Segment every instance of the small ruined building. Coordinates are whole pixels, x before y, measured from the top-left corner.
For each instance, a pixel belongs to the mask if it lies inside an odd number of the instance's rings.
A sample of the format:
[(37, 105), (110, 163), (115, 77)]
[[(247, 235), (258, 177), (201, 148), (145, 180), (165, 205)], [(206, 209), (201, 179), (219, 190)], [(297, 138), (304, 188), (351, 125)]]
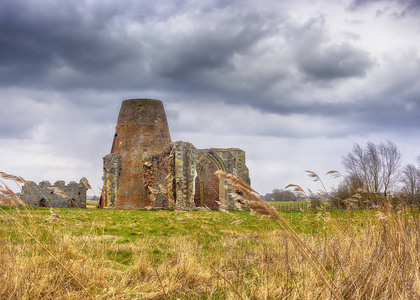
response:
[(230, 195), (231, 191), (226, 188), (224, 180), (217, 177), (214, 173), (219, 170), (232, 174), (245, 182), (250, 183), (248, 169), (245, 164), (245, 153), (242, 149), (232, 148), (222, 149), (218, 148), (202, 149), (197, 149), (190, 143), (181, 141), (171, 142), (170, 135), (165, 112), (161, 101), (149, 99), (132, 99), (123, 101), (118, 118), (115, 134), (110, 154), (103, 157), (103, 191), (100, 203), (100, 207), (112, 207), (118, 209), (140, 209), (144, 208), (175, 209), (185, 210), (200, 207), (207, 207), (211, 209), (219, 209), (218, 199), (223, 199), (227, 209), (236, 209), (235, 202)]
[(81, 178), (79, 184), (72, 180), (67, 186), (64, 181), (56, 181), (53, 186), (49, 181), (43, 181), (38, 184), (32, 181), (27, 181), (23, 187), (21, 192), (20, 197), (28, 206), (47, 207), (70, 208), (86, 208), (86, 195), (87, 189)]

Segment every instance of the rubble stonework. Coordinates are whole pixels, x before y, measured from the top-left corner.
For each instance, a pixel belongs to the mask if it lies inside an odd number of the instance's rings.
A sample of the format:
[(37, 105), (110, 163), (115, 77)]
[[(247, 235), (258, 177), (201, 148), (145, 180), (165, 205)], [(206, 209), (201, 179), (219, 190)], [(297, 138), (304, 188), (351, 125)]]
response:
[[(73, 208), (77, 207), (82, 208), (86, 208), (86, 195), (87, 189), (82, 180), (82, 178), (79, 183), (72, 181), (66, 185), (64, 181), (56, 181), (53, 186), (49, 181), (43, 181), (38, 184), (32, 181), (27, 181), (23, 187), (21, 192), (20, 197), (28, 206), (48, 207), (69, 208)], [(58, 188), (69, 197), (58, 195), (53, 189)]]
[(104, 157), (103, 167), (104, 169), (103, 183), (104, 185), (103, 191), (103, 195), (107, 201), (111, 206), (114, 206), (115, 202), (118, 192), (119, 184), (119, 180), (121, 168), (121, 155), (118, 153), (112, 153)]
[(222, 148), (196, 149), (193, 144), (183, 141), (171, 142), (167, 121), (162, 102), (158, 100), (148, 99), (132, 99), (123, 101), (117, 124), (114, 140), (110, 154), (104, 157), (103, 192), (101, 202), (103, 206), (126, 209), (150, 208), (187, 210), (199, 207), (207, 207), (211, 209), (218, 209), (218, 202), (220, 198), (228, 201), (230, 210), (236, 208), (234, 200), (230, 195), (230, 191), (226, 189), (224, 180), (217, 177), (213, 172), (220, 170), (227, 172), (250, 184), (249, 173), (245, 163), (245, 152), (237, 148)]

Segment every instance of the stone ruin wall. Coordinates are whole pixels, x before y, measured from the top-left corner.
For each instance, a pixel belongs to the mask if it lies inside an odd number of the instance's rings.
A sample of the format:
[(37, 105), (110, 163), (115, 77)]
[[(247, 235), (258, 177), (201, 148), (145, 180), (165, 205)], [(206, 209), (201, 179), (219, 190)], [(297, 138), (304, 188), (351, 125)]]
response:
[(194, 181), (195, 169), (197, 158), (196, 148), (192, 144), (187, 142), (180, 141), (173, 143), (174, 147), (174, 176), (175, 181), (174, 181), (176, 193), (176, 199), (175, 208), (180, 210), (184, 210), (191, 209), (195, 207), (194, 202), (194, 191), (193, 187)]
[(173, 147), (171, 144), (166, 150), (159, 154), (150, 156), (145, 158), (144, 169), (144, 180), (143, 184), (147, 192), (147, 198), (151, 207), (166, 209), (174, 209), (175, 207), (176, 192), (174, 188), (174, 167), (172, 163), (174, 155), (173, 152)]
[(236, 209), (236, 205), (230, 194), (231, 190), (226, 189), (224, 180), (217, 177), (213, 172), (220, 170), (230, 173), (249, 184), (250, 182), (248, 169), (245, 164), (245, 153), (242, 149), (233, 148), (219, 149), (221, 148), (197, 149), (190, 143), (181, 141), (171, 142), (167, 121), (162, 102), (158, 100), (148, 99), (132, 99), (123, 101), (118, 119), (114, 140), (110, 154), (104, 157), (103, 189), (100, 202), (100, 207), (107, 207), (129, 209), (148, 208), (186, 210), (202, 207), (213, 209), (219, 209), (217, 201), (221, 198), (229, 202), (228, 209)]
[[(81, 208), (86, 208), (86, 195), (87, 189), (82, 180), (78, 183), (71, 181), (67, 186), (64, 181), (56, 181), (53, 186), (49, 181), (43, 181), (38, 184), (32, 181), (26, 182), (21, 191), (20, 197), (28, 206), (43, 207), (72, 208), (78, 207)], [(54, 192), (53, 187), (58, 188), (70, 197), (64, 197)]]
[(104, 167), (103, 184), (102, 197), (100, 205), (101, 207), (105, 206), (109, 206), (114, 207), (118, 194), (119, 185), (121, 169), (121, 157), (119, 153), (111, 153), (103, 158), (103, 169)]
[[(228, 193), (233, 192), (225, 188), (226, 183), (213, 174), (216, 170), (220, 170), (230, 173), (247, 183), (250, 184), (248, 169), (245, 164), (245, 151), (235, 148), (219, 149), (221, 148), (201, 149), (195, 148), (193, 144), (187, 142), (180, 141), (171, 143), (167, 149), (160, 154), (145, 156), (143, 166), (144, 176), (143, 183), (139, 182), (147, 193), (147, 201), (148, 205), (143, 208), (188, 210), (200, 207), (206, 207), (212, 209), (218, 209), (217, 201), (221, 198), (227, 200), (230, 204), (228, 209), (237, 209), (233, 199)], [(106, 207), (113, 207), (118, 197), (118, 183), (120, 179), (121, 167), (118, 154), (114, 153), (104, 157), (104, 184), (103, 199)]]
[[(220, 170), (233, 174), (250, 185), (248, 169), (245, 165), (245, 151), (235, 148), (221, 149), (217, 148), (205, 149), (197, 149), (191, 143), (179, 141), (172, 143), (168, 149), (160, 155), (149, 157), (145, 164), (145, 178), (144, 185), (148, 192), (153, 208), (173, 209), (182, 210), (194, 209), (198, 207), (206, 207), (212, 209), (219, 209), (217, 202), (221, 198), (227, 200), (230, 204), (228, 209), (235, 209), (236, 206), (233, 199), (230, 195), (231, 190), (226, 189), (224, 180), (220, 181), (214, 172)], [(199, 196), (204, 192), (203, 197)], [(204, 166), (201, 162), (205, 162)]]

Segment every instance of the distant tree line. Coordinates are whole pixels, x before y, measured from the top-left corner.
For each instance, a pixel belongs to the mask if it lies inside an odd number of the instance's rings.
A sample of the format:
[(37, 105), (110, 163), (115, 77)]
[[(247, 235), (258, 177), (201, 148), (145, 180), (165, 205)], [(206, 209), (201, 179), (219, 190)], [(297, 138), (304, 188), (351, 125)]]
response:
[[(332, 191), (324, 191), (318, 195), (311, 194), (307, 196), (301, 187), (294, 185), (288, 185), (295, 187), (295, 191), (299, 191), (299, 193), (311, 199), (328, 198), (331, 204), (338, 207), (346, 207), (350, 206), (362, 208), (365, 207), (371, 207), (382, 203), (386, 200), (388, 203), (395, 204), (405, 203), (410, 205), (414, 204), (420, 207), (420, 167), (413, 164), (409, 164), (405, 166), (401, 166), (402, 156), (396, 144), (390, 141), (377, 143), (369, 142), (364, 146), (355, 143), (351, 151), (342, 157), (342, 162), (345, 172), (344, 174), (336, 171), (331, 171), (326, 174), (342, 178), (337, 188)], [(286, 191), (274, 189), (272, 194), (267, 194), (264, 198), (284, 199), (283, 195)], [(316, 181), (320, 181), (323, 187), (321, 179), (318, 175), (311, 171), (307, 171), (312, 178)], [(417, 159), (417, 163), (420, 164), (420, 155)], [(277, 201), (295, 201), (293, 200), (274, 200)]]
[(296, 194), (288, 190), (278, 189), (273, 189), (272, 193), (267, 193), (264, 197), (266, 201), (277, 201), (290, 202), (294, 202), (303, 200), (305, 199)]

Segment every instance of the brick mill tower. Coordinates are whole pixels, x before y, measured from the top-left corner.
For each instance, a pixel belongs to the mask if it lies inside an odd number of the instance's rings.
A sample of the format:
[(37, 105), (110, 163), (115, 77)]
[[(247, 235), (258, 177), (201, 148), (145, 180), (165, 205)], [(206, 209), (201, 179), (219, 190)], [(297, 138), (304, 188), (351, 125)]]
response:
[(147, 199), (147, 192), (144, 186), (144, 158), (148, 156), (160, 153), (169, 147), (171, 140), (166, 116), (162, 102), (158, 100), (150, 99), (131, 99), (123, 101), (119, 114), (113, 142), (110, 154), (104, 157), (104, 177), (103, 200), (106, 206), (112, 206), (117, 209), (141, 209), (152, 204)]

